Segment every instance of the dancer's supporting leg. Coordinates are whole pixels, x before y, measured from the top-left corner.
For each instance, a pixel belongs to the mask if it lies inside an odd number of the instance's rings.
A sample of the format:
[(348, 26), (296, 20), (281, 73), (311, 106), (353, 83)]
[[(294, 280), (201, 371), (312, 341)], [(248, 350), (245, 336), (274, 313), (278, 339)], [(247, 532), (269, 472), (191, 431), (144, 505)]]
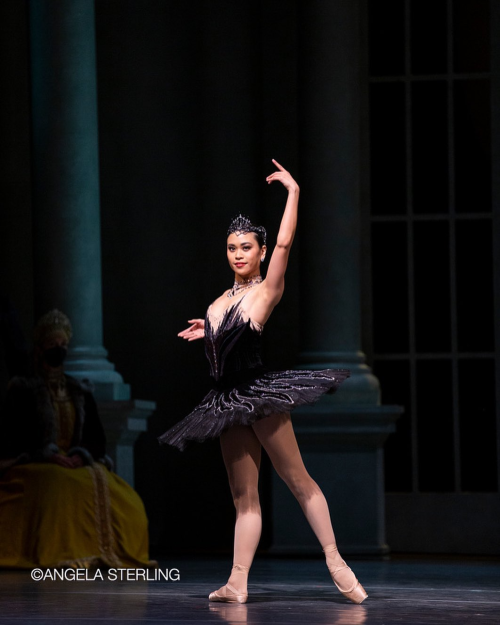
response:
[(227, 585), (210, 595), (211, 600), (228, 601), (239, 601), (233, 597), (236, 589), (240, 601), (246, 600), (248, 572), (251, 566), (260, 539), (262, 523), (258, 489), (258, 483), (261, 453), (261, 446), (257, 437), (251, 427), (245, 426), (234, 426), (221, 435), (221, 447), (224, 461), (228, 475), (230, 487), (236, 511), (233, 566)]
[(310, 525), (317, 537), (325, 553), (327, 565), (337, 586), (348, 598), (357, 603), (366, 598), (366, 594), (353, 573), (342, 559), (336, 547), (336, 543), (327, 502), (320, 488), (308, 473), (304, 465), (292, 426), (290, 414), (273, 415), (257, 422), (252, 426), (260, 442), (268, 454), (279, 476), (283, 479), (297, 499)]

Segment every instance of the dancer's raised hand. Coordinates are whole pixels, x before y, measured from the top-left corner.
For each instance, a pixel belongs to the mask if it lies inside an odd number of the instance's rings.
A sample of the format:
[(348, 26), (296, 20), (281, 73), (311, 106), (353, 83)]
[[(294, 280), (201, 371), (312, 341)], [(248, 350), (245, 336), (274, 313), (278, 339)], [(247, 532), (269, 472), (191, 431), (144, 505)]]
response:
[(270, 184), (276, 180), (281, 182), (286, 189), (290, 192), (294, 192), (299, 191), (299, 187), (297, 183), (288, 171), (282, 166), (274, 159), (271, 160), (279, 170), (266, 177), (266, 181)]

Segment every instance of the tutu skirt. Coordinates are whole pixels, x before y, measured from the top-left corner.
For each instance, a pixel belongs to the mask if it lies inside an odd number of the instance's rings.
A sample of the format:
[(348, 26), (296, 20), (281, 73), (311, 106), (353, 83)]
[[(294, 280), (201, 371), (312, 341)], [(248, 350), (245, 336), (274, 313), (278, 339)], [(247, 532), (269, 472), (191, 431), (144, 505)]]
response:
[(250, 379), (245, 380), (243, 376), (227, 378), (207, 394), (199, 405), (187, 416), (158, 438), (161, 443), (169, 444), (183, 450), (188, 441), (202, 442), (219, 436), (226, 430), (235, 425), (249, 425), (269, 415), (288, 412), (298, 406), (314, 403), (325, 393), (333, 394), (342, 382), (350, 376), (350, 371), (345, 369), (327, 369), (325, 370), (291, 370), (266, 372), (265, 370), (253, 371)]

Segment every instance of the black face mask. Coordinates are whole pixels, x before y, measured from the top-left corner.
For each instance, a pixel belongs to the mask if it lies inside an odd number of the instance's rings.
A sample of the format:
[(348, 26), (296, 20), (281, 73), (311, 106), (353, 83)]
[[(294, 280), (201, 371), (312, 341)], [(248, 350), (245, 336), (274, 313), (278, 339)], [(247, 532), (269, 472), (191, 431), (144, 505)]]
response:
[(43, 351), (43, 359), (49, 366), (54, 367), (58, 367), (62, 365), (66, 357), (67, 353), (67, 348), (60, 346), (57, 346), (50, 348)]

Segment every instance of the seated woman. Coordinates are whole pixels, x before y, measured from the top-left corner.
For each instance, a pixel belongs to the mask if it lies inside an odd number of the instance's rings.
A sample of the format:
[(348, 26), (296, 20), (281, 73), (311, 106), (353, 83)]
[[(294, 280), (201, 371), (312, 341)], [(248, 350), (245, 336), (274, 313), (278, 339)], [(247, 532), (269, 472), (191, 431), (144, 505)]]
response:
[(148, 529), (144, 506), (138, 494), (123, 480), (110, 470), (112, 462), (105, 453), (105, 436), (89, 384), (64, 375), (63, 364), (72, 332), (69, 320), (63, 313), (53, 310), (42, 317), (35, 329), (35, 376), (31, 378), (13, 378), (9, 385), (0, 417), (0, 566), (17, 568), (48, 567), (142, 567), (154, 565), (148, 558)]

